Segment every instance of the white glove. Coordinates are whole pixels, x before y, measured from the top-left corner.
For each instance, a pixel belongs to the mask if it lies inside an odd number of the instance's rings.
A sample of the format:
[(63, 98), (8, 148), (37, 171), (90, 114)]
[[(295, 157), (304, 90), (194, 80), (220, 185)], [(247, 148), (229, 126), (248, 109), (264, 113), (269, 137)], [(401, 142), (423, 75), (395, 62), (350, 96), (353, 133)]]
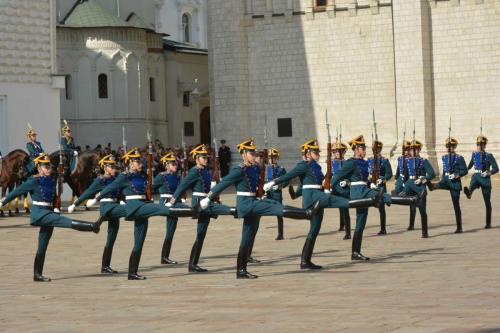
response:
[(203, 199), (200, 202), (200, 206), (203, 210), (204, 209), (208, 208), (210, 203), (210, 199), (207, 197)]
[(485, 171), (481, 173), (481, 177), (486, 178), (490, 176), (491, 175), (489, 171)]
[(383, 183), (383, 179), (377, 179), (376, 184), (377, 186), (382, 184)]
[(86, 204), (86, 207), (90, 208), (91, 207), (98, 201), (94, 198), (95, 199), (89, 199)]
[(276, 185), (274, 181), (270, 181), (272, 182), (265, 183), (263, 186), (263, 190), (266, 192), (270, 190), (274, 185)]
[(0, 201), (0, 208), (1, 210), (3, 206), (3, 202), (1, 201)]
[(371, 183), (370, 186), (371, 189), (377, 189), (377, 185), (373, 183)]
[(73, 156), (76, 156), (74, 157), (78, 156), (78, 151), (74, 150), (76, 151), (73, 151)]
[(55, 208), (53, 209), (54, 213), (60, 214), (60, 210), (57, 208)]
[(68, 206), (67, 210), (69, 214), (73, 213), (75, 209), (76, 206), (73, 204), (69, 206)]
[(278, 191), (280, 189), (279, 186), (280, 185), (274, 185), (272, 188), (273, 191)]
[(172, 203), (168, 202), (167, 203), (166, 201), (165, 206), (170, 208), (171, 207), (173, 206)]
[(122, 200), (120, 200), (119, 204), (122, 205), (126, 205), (126, 202)]
[(343, 181), (340, 181), (339, 185), (343, 188), (345, 188), (347, 185), (347, 181), (345, 180), (341, 180)]
[(210, 189), (214, 188), (215, 187), (217, 183), (215, 181), (211, 181), (211, 184)]
[(416, 185), (420, 185), (422, 182), (423, 181), (419, 178), (414, 181), (414, 182)]
[(332, 192), (328, 189), (324, 189), (324, 193), (329, 194)]
[(458, 178), (458, 175), (454, 174), (451, 174), (447, 177), (451, 180), (455, 180), (454, 179)]
[(181, 198), (181, 203), (186, 203), (187, 201), (185, 198)]

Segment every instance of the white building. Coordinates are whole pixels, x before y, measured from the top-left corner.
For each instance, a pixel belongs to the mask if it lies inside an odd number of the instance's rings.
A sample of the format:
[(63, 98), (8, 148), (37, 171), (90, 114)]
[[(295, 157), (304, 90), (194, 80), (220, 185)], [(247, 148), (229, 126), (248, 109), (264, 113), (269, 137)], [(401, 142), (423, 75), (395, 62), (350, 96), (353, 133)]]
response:
[(128, 22), (115, 15), (99, 4), (93, 1), (80, 1), (70, 11), (58, 27), (58, 60), (59, 72), (66, 74), (66, 89), (61, 95), (62, 117), (68, 120), (75, 134), (77, 143), (94, 145), (109, 142), (116, 146), (122, 142), (122, 127), (125, 127), (128, 145), (142, 145), (146, 140), (146, 133), (149, 129), (155, 138), (166, 138), (167, 116), (165, 110), (165, 73), (163, 55), (162, 35), (156, 33), (135, 14), (129, 15)]
[[(142, 145), (145, 140), (145, 134), (148, 129), (165, 144), (172, 146), (181, 144), (181, 138), (184, 133), (186, 145), (210, 141), (207, 40), (206, 1), (158, 0), (135, 1), (129, 0), (60, 0), (58, 4), (59, 25), (58, 30), (58, 64), (60, 72), (68, 75), (66, 81), (68, 88), (61, 93), (61, 106), (63, 117), (68, 119), (74, 128), (77, 143), (93, 145), (110, 142), (115, 146), (122, 142), (122, 125), (126, 128), (128, 145)], [(99, 86), (107, 87), (106, 95)]]
[(20, 148), (25, 149), (27, 125), (28, 121), (38, 133), (38, 139), (42, 141), (45, 150), (49, 152), (56, 150), (58, 146), (60, 123), (59, 87), (64, 87), (56, 75), (56, 61), (55, 57), (56, 43), (55, 33), (56, 29), (56, 17), (55, 2), (50, 0), (28, 0), (24, 1), (8, 0), (0, 0), (0, 149), (4, 156), (10, 151)]

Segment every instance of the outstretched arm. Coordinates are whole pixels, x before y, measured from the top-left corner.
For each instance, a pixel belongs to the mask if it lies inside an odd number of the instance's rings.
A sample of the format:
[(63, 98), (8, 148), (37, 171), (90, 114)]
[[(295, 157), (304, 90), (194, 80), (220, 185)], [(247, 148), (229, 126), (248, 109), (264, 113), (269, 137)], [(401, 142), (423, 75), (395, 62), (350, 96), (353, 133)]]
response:
[(35, 181), (33, 178), (29, 178), (26, 182), (22, 183), (19, 187), (16, 188), (11, 192), (2, 200), (0, 202), (4, 205), (8, 203), (16, 198), (33, 190), (36, 186)]

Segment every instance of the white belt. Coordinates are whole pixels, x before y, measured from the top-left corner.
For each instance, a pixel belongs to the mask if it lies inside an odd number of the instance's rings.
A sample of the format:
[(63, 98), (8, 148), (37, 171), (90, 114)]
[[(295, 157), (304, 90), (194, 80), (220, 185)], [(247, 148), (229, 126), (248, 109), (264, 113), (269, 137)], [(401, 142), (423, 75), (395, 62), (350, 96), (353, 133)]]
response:
[(193, 192), (192, 195), (193, 196), (207, 197), (208, 195), (208, 193), (198, 192)]
[(38, 206), (50, 207), (54, 204), (48, 202), (34, 201), (32, 201), (32, 204)]
[(99, 201), (101, 202), (117, 202), (117, 199), (111, 198), (104, 198)]
[[(451, 174), (447, 172), (446, 171), (445, 176), (449, 176)], [(454, 176), (454, 173), (453, 174)]]
[(174, 196), (171, 194), (160, 194), (160, 197), (163, 198), (171, 198)]
[(125, 197), (126, 200), (142, 200), (146, 199), (146, 196), (144, 195), (130, 195)]
[(416, 176), (409, 176), (409, 179), (412, 180), (416, 179)]
[(360, 186), (362, 185), (367, 186), (367, 182), (365, 181), (357, 181), (355, 182), (351, 182), (350, 185), (353, 186)]
[(256, 194), (253, 192), (239, 192), (239, 190), (236, 194), (239, 196), (255, 197)]
[(305, 189), (323, 189), (322, 185), (303, 185), (302, 188)]
[(475, 173), (481, 173), (484, 171), (475, 169), (474, 172)]

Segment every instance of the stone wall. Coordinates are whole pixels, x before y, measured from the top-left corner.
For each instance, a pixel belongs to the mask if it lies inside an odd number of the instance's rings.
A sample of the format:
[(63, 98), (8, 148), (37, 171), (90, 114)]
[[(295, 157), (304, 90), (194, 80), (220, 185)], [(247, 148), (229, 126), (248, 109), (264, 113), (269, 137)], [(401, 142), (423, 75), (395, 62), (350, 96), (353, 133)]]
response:
[(58, 146), (57, 137), (60, 121), (59, 91), (52, 83), (51, 75), (55, 73), (55, 3), (51, 0), (0, 0), (0, 149), (4, 156), (10, 151), (19, 148), (24, 149), (26, 141), (25, 134), (28, 122), (33, 126), (47, 151), (52, 151)]
[[(254, 136), (261, 147), (264, 143), (264, 126), (267, 118), (268, 142), (281, 148), (285, 166), (298, 159), (298, 148), (305, 138), (317, 136), (324, 148), (326, 140), (325, 113), (327, 109), (335, 138), (336, 128), (342, 123), (344, 141), (363, 133), (367, 141), (371, 143), (372, 109), (376, 114), (379, 137), (385, 143), (384, 152), (387, 156), (394, 145), (401, 142), (405, 123), (407, 128), (406, 138), (410, 140), (415, 120), (416, 137), (425, 143), (424, 153), (437, 166), (438, 156), (443, 152), (442, 142), (447, 134), (448, 120), (452, 116), (454, 129), (452, 135), (465, 144), (459, 147), (468, 159), (472, 143), (479, 130), (480, 110), (485, 120), (485, 134), (490, 136), (490, 150), (496, 153), (499, 148), (498, 141), (493, 135), (500, 125), (499, 101), (495, 94), (499, 87), (500, 2), (495, 0), (417, 0), (392, 2), (388, 0), (329, 0), (324, 10), (316, 11), (311, 0), (296, 1), (278, 0), (244, 0), (233, 2), (209, 0), (209, 55), (211, 90), (211, 104), (217, 132), (224, 132), (232, 147), (244, 136)], [(293, 122), (293, 137), (277, 138), (276, 118), (291, 117)]]

